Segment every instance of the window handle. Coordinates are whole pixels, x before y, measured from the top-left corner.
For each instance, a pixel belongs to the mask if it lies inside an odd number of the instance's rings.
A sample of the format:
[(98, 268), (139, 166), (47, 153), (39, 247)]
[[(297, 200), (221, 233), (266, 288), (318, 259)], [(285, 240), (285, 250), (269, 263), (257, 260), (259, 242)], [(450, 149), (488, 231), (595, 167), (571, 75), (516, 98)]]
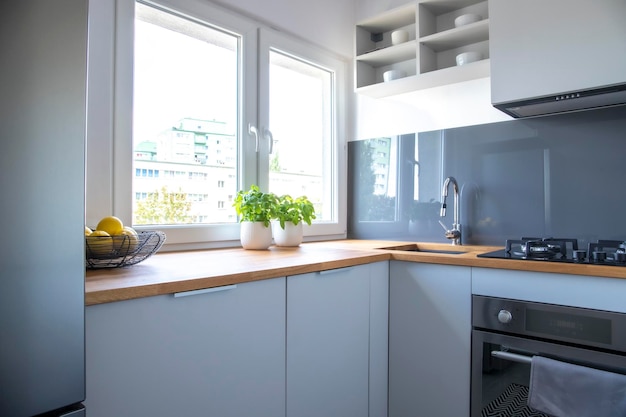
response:
[(273, 136), (271, 132), (268, 128), (264, 128), (263, 133), (264, 133), (264, 137), (268, 139), (269, 143), (269, 154), (272, 154), (273, 152), (274, 140)]
[(257, 152), (258, 154), (259, 148), (259, 142), (258, 131), (256, 127), (254, 125), (250, 124), (248, 126), (248, 132), (250, 135), (254, 135), (255, 139), (255, 152)]

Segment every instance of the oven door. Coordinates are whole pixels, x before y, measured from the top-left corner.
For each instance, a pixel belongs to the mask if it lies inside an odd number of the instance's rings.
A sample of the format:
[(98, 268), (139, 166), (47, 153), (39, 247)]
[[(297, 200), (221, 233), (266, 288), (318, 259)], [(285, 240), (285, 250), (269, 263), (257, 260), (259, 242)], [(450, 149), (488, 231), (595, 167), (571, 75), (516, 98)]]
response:
[(519, 416), (550, 417), (531, 409), (526, 405), (530, 378), (530, 360), (534, 354), (562, 361), (609, 371), (626, 374), (626, 357), (622, 355), (525, 338), (473, 329), (472, 336), (471, 412), (471, 417), (492, 416), (496, 415), (500, 417)]

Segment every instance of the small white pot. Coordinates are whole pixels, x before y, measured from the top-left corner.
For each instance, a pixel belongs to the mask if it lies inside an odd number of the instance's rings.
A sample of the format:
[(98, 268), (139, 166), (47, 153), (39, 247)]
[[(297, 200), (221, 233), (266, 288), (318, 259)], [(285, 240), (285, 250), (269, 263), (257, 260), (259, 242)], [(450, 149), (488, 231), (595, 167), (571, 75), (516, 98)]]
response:
[(383, 74), (383, 78), (384, 82), (390, 82), (390, 81), (406, 77), (407, 74), (406, 71), (400, 70), (388, 70), (390, 71), (385, 71)]
[(291, 222), (285, 222), (285, 229), (281, 228), (280, 222), (276, 221), (272, 222), (272, 226), (274, 239), (274, 243), (278, 246), (285, 246), (292, 247), (299, 246), (303, 239), (303, 234), (302, 221), (295, 225)]
[(468, 52), (462, 53), (456, 56), (456, 62), (457, 66), (461, 66), (464, 65), (478, 61), (482, 59), (482, 55), (480, 52), (474, 51), (470, 51), (472, 52)]
[(483, 18), (479, 15), (475, 14), (466, 14), (459, 16), (454, 20), (454, 24), (456, 28), (463, 26), (480, 21)]
[(409, 39), (409, 35), (408, 31), (404, 30), (396, 30), (391, 33), (391, 39), (392, 45), (396, 45), (404, 43), (408, 41)]
[(263, 222), (247, 222), (245, 221), (240, 223), (240, 239), (243, 249), (260, 250), (268, 249), (272, 242), (272, 231), (270, 227), (266, 227)]

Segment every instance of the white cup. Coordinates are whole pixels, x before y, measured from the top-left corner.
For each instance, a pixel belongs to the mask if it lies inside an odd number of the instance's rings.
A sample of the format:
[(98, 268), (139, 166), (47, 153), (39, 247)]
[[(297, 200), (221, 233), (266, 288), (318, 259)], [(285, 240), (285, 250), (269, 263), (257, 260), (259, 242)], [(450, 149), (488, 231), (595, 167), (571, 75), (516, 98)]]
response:
[(388, 70), (390, 71), (385, 71), (383, 74), (383, 78), (384, 82), (388, 82), (397, 79), (406, 77), (406, 72), (402, 70)]
[(475, 14), (465, 14), (458, 17), (454, 20), (455, 27), (459, 27), (463, 26), (480, 21), (483, 18), (479, 15)]
[(462, 53), (456, 56), (456, 62), (457, 66), (461, 66), (464, 65), (481, 60), (483, 55), (479, 52), (473, 51), (472, 52), (468, 52)]
[(404, 30), (396, 30), (391, 33), (391, 39), (392, 45), (396, 45), (407, 42), (409, 38), (409, 34), (408, 31)]

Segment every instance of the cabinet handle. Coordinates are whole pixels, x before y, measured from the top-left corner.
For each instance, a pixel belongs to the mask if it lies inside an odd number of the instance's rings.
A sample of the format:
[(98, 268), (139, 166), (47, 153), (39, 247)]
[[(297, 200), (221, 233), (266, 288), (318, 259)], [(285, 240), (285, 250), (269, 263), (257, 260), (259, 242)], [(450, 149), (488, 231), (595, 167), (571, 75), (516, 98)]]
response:
[(176, 298), (190, 296), (203, 294), (231, 290), (237, 288), (237, 285), (227, 285), (225, 286), (215, 287), (189, 291), (174, 293), (174, 297)]
[(343, 267), (345, 268), (340, 268), (327, 270), (319, 271), (318, 272), (319, 275), (329, 275), (344, 272), (350, 271), (354, 267)]

